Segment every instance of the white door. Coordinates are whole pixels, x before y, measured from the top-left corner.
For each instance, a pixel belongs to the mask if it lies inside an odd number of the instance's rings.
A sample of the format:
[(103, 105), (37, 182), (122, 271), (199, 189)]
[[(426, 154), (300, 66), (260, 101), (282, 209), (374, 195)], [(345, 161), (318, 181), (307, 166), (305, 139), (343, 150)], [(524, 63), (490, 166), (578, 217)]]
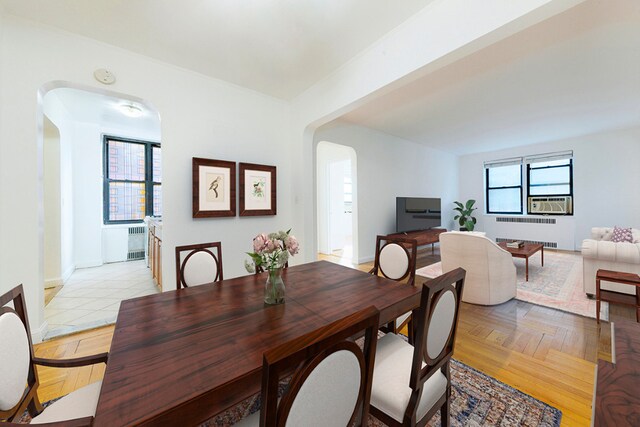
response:
[(346, 204), (345, 187), (345, 181), (350, 181), (350, 161), (344, 160), (345, 161), (334, 162), (329, 164), (329, 236), (330, 250), (334, 251), (343, 249), (351, 232), (351, 211)]

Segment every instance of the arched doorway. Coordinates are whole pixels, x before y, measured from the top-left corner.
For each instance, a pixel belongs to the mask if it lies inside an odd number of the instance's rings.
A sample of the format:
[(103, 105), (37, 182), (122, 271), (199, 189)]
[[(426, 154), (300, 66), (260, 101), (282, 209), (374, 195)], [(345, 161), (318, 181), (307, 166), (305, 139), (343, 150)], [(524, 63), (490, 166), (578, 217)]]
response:
[(357, 232), (358, 228), (357, 193), (357, 160), (355, 150), (351, 147), (324, 141), (317, 143), (316, 153), (317, 211), (318, 237), (318, 253), (338, 258), (342, 262), (354, 264), (358, 264)]
[[(39, 255), (45, 298), (44, 317), (48, 325), (47, 338), (115, 322), (120, 300), (158, 291), (149, 275), (144, 259), (144, 216), (154, 211), (134, 201), (155, 193), (145, 184), (135, 183), (141, 180), (145, 183), (152, 165), (160, 167), (160, 118), (156, 109), (146, 101), (128, 95), (62, 82), (52, 82), (40, 88), (38, 110), (42, 126), (38, 138), (40, 188), (39, 219), (43, 225), (40, 235)], [(122, 221), (111, 221), (113, 216), (111, 206), (126, 207), (131, 214)], [(141, 260), (130, 256), (131, 242), (137, 237)], [(118, 185), (111, 185), (110, 173), (121, 175)], [(138, 153), (153, 150), (155, 161)], [(141, 235), (131, 237), (131, 230), (136, 228)], [(157, 211), (161, 215), (161, 203)]]

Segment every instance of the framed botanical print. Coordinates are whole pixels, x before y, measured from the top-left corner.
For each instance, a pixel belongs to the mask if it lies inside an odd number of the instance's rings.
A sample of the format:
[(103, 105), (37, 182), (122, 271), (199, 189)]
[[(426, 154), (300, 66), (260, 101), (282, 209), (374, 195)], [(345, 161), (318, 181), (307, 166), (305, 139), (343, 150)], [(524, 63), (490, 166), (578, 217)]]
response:
[(239, 163), (240, 199), (240, 216), (276, 215), (277, 210), (276, 183), (276, 167), (263, 165), (244, 163)]
[(194, 218), (210, 217), (232, 217), (236, 215), (236, 166), (235, 162), (198, 158), (192, 158), (192, 177), (193, 181), (192, 194), (192, 206)]

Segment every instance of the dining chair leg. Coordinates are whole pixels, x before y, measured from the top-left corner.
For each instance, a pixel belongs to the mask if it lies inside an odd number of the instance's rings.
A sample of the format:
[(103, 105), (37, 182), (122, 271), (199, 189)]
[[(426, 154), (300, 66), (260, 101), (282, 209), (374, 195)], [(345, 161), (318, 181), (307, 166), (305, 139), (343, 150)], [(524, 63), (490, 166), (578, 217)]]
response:
[(388, 333), (397, 333), (396, 326), (396, 321), (394, 320), (390, 322), (383, 328), (386, 328), (386, 330), (383, 330), (383, 332)]
[(32, 414), (40, 414), (44, 409), (44, 408), (39, 398), (36, 394), (28, 405), (29, 412)]
[(412, 320), (408, 320), (410, 321), (407, 323), (408, 336), (408, 340), (409, 344), (414, 345), (414, 340), (415, 336), (414, 325)]
[(446, 399), (444, 403), (440, 409), (441, 421), (441, 426), (445, 427), (449, 427), (451, 425), (450, 412), (450, 406), (451, 392), (450, 388), (448, 388), (446, 393), (447, 393)]

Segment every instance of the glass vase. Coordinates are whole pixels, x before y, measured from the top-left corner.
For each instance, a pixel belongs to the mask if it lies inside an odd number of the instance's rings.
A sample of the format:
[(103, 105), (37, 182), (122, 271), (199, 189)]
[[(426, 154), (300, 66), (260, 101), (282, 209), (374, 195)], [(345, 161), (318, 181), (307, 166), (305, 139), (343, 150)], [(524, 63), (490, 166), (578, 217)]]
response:
[(264, 299), (265, 303), (270, 305), (281, 304), (285, 302), (285, 287), (284, 283), (282, 279), (282, 268), (268, 269), (268, 275), (267, 280), (265, 284), (265, 288)]

